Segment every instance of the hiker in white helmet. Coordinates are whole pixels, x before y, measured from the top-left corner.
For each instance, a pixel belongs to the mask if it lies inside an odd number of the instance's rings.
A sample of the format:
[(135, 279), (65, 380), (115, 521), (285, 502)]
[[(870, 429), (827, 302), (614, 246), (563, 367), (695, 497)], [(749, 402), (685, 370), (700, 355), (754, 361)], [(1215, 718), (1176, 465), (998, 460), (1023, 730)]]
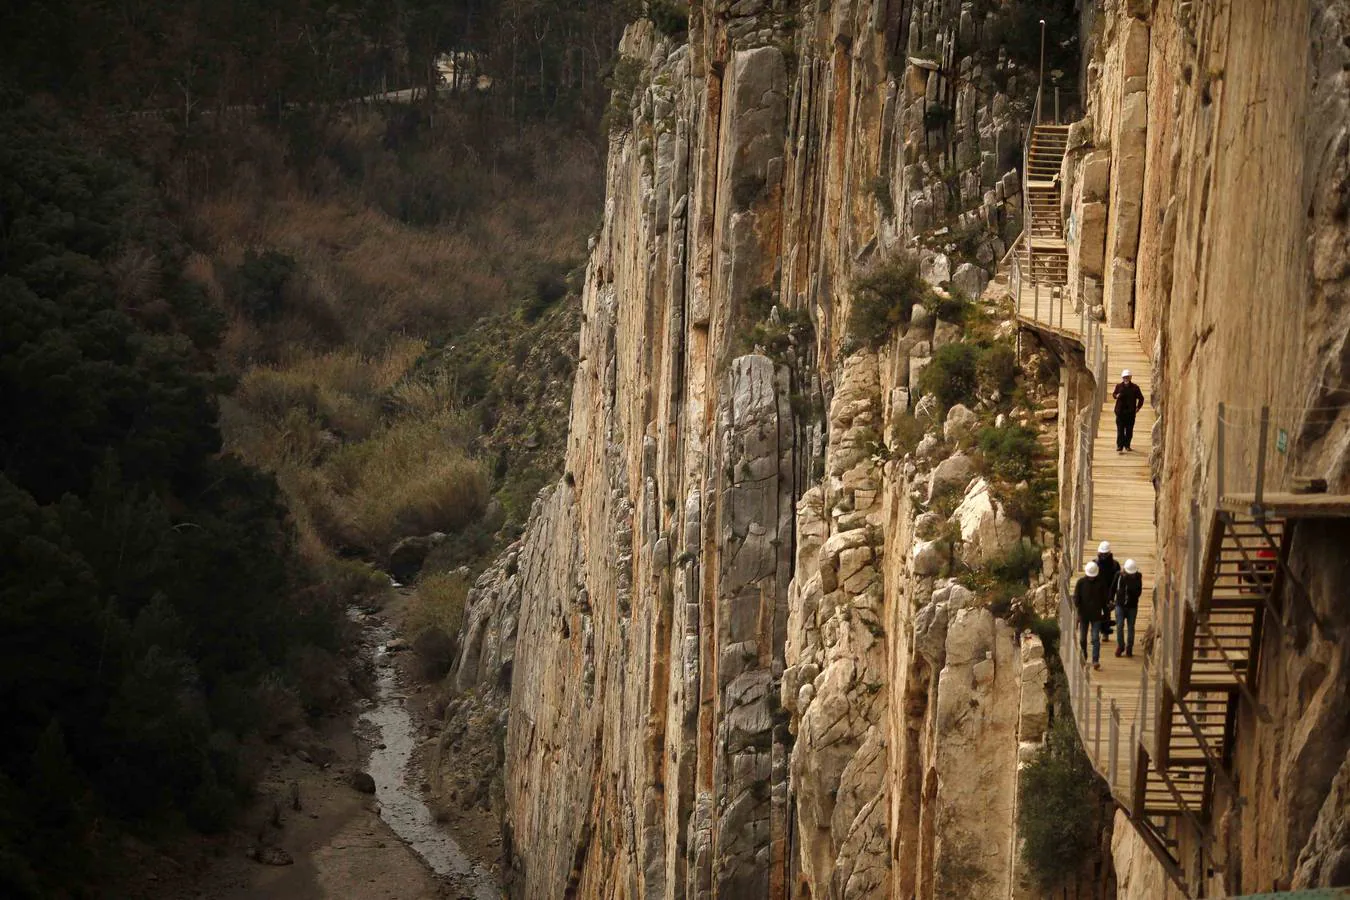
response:
[(1121, 373), (1121, 382), (1115, 386), (1112, 396), (1115, 400), (1115, 413), (1117, 428), (1117, 452), (1131, 451), (1131, 447), (1135, 417), (1145, 403), (1142, 391), (1137, 384), (1133, 383), (1130, 369), (1124, 369)]
[(1142, 576), (1134, 559), (1127, 559), (1123, 566), (1122, 572), (1118, 575), (1112, 592), (1116, 610), (1117, 640), (1116, 656), (1133, 657), (1134, 633), (1139, 601), (1142, 593)]
[(1113, 585), (1121, 567), (1112, 553), (1110, 542), (1104, 540), (1099, 544), (1097, 555), (1095, 559), (1103, 579), (1108, 586)]
[(1073, 600), (1078, 616), (1077, 628), (1080, 650), (1083, 660), (1087, 662), (1087, 640), (1090, 631), (1092, 642), (1092, 664), (1095, 669), (1100, 669), (1100, 648), (1104, 624), (1109, 616), (1109, 583), (1101, 576), (1099, 567), (1095, 561), (1090, 561), (1084, 566), (1085, 576), (1078, 579), (1074, 587)]

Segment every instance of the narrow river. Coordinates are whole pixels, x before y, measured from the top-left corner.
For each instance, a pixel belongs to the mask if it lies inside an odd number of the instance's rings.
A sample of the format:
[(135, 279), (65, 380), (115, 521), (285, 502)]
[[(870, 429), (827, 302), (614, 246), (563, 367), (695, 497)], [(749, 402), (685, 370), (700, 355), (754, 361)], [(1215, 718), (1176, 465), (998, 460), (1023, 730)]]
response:
[(495, 883), (491, 873), (470, 861), (454, 838), (438, 823), (413, 783), (423, 780), (418, 774), (408, 772), (416, 740), (415, 727), (398, 684), (396, 667), (384, 647), (395, 635), (388, 625), (369, 626), (368, 633), (375, 641), (373, 656), (377, 680), (377, 690), (373, 707), (361, 715), (360, 721), (374, 732), (368, 770), (374, 780), (381, 816), (404, 842), (420, 855), (434, 872), (462, 892), (460, 896), (483, 900), (500, 900), (502, 893)]

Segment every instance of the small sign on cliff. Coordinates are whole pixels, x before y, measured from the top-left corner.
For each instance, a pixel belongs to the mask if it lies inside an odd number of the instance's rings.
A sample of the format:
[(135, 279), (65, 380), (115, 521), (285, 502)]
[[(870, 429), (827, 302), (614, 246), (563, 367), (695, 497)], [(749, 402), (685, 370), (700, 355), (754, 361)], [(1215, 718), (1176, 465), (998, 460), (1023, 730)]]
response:
[(1276, 448), (1279, 453), (1284, 454), (1287, 452), (1288, 440), (1288, 434), (1286, 429), (1279, 429), (1277, 433), (1276, 442)]

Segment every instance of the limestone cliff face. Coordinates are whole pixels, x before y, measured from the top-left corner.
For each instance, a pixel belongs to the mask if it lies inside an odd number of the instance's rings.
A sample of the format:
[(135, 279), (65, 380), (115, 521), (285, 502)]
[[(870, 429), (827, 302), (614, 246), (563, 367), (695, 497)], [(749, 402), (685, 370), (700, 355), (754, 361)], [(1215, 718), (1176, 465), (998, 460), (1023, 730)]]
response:
[[(997, 4), (855, 0), (825, 4), (693, 2), (689, 42), (677, 45), (640, 24), (628, 30), (621, 52), (643, 71), (626, 128), (611, 139), (606, 210), (588, 262), (565, 478), (540, 496), (526, 534), (470, 594), (458, 687), (508, 697), (502, 801), (513, 893), (521, 897), (997, 897), (1019, 892), (1014, 827), (1018, 754), (1039, 740), (1047, 722), (1044, 653), (944, 574), (954, 554), (996, 555), (1023, 539), (961, 451), (972, 443), (970, 410), (936, 422), (910, 384), (937, 347), (962, 332), (921, 309), (876, 352), (848, 340), (849, 284), (860, 268), (923, 235), (925, 277), (979, 297), (1020, 222), (1017, 171), (1032, 76), (1000, 55)], [(930, 432), (912, 453), (896, 447), (892, 425), (916, 408)], [(953, 270), (942, 236), (961, 236), (970, 258)], [(954, 495), (961, 509), (918, 515)]]
[[(1164, 571), (1184, 572), (1191, 501), (1208, 510), (1218, 485), (1217, 403), (1229, 404), (1226, 465), (1251, 464), (1258, 441), (1256, 409), (1271, 406), (1272, 431), (1287, 431), (1289, 472), (1322, 476), (1343, 494), (1350, 479), (1350, 248), (1346, 212), (1350, 178), (1350, 5), (1340, 0), (1253, 0), (1241, 3), (1163, 0), (1108, 0), (1096, 3), (1097, 36), (1089, 67), (1089, 119), (1075, 128), (1067, 171), (1078, 238), (1075, 288), (1113, 324), (1135, 325), (1152, 353), (1160, 419), (1154, 443), (1160, 559)], [(1350, 750), (1350, 622), (1343, 599), (1349, 532), (1340, 524), (1300, 524), (1289, 562), (1302, 587), (1290, 593), (1282, 624), (1265, 630), (1258, 692), (1271, 717), (1264, 723), (1245, 702), (1239, 708), (1233, 769), (1243, 802), (1220, 796), (1207, 897), (1286, 887), (1350, 884), (1350, 828), (1346, 823), (1347, 754)], [(1170, 889), (1124, 821), (1116, 823), (1115, 856), (1123, 897), (1162, 897)], [(1189, 864), (1199, 872), (1199, 850), (1191, 846)]]

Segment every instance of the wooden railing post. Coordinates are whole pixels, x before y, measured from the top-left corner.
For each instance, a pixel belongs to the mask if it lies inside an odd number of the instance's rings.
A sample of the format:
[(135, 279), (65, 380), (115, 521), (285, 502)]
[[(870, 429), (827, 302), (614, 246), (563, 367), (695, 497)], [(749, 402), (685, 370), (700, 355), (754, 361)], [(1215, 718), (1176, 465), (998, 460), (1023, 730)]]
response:
[(1117, 782), (1118, 744), (1120, 732), (1119, 723), (1119, 711), (1116, 699), (1112, 698), (1110, 702), (1109, 737), (1108, 757), (1109, 761), (1109, 781), (1114, 793)]
[(1127, 745), (1129, 756), (1128, 766), (1129, 770), (1129, 779), (1127, 795), (1130, 799), (1129, 811), (1132, 815), (1139, 813), (1134, 807), (1134, 800), (1138, 787), (1139, 744), (1136, 739), (1137, 723), (1131, 723), (1129, 731), (1129, 739)]
[(1269, 406), (1264, 404), (1261, 411), (1254, 497), (1254, 515), (1260, 518), (1263, 505), (1263, 494), (1265, 478), (1265, 467), (1267, 452), (1267, 441), (1269, 425)]
[(1218, 415), (1216, 437), (1217, 459), (1216, 463), (1217, 477), (1217, 491), (1216, 500), (1224, 497), (1225, 479), (1225, 405), (1221, 400), (1218, 404)]
[(1101, 753), (1102, 721), (1102, 705), (1103, 693), (1101, 684), (1097, 684), (1095, 695), (1095, 725), (1093, 758), (1095, 764), (1100, 765)]

